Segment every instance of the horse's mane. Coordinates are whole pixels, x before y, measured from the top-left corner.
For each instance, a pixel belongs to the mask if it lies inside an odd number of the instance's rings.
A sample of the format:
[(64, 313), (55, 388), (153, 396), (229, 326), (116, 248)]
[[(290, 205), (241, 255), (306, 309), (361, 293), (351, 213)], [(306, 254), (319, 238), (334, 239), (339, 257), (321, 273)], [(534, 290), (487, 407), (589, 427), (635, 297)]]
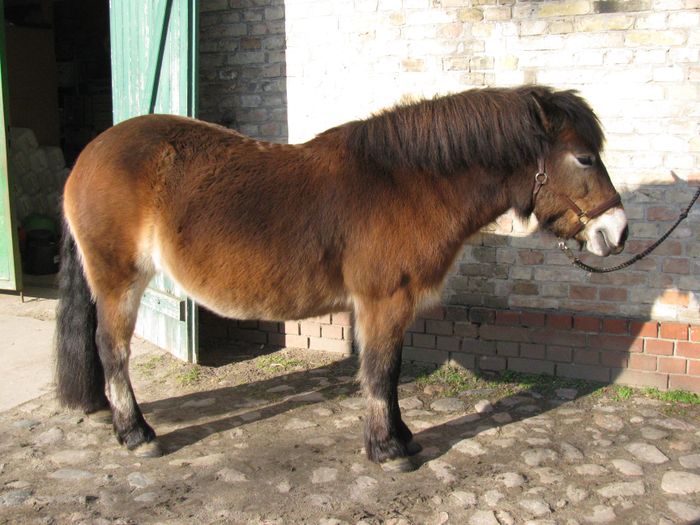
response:
[(394, 107), (364, 120), (351, 122), (334, 130), (346, 130), (347, 146), (356, 159), (375, 169), (389, 172), (402, 167), (436, 173), (450, 173), (476, 166), (509, 171), (526, 163), (534, 163), (546, 154), (550, 145), (565, 126), (569, 126), (596, 153), (602, 148), (604, 137), (599, 121), (589, 105), (574, 91), (558, 91), (542, 86), (525, 86), (518, 88), (498, 88), (478, 89)]

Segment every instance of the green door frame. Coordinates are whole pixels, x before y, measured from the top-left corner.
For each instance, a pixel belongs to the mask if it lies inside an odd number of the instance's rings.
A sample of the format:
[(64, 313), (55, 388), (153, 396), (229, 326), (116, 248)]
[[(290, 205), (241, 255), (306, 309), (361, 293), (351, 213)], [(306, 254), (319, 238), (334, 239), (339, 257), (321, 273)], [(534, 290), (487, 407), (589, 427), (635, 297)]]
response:
[(7, 78), (6, 47), (4, 27), (4, 0), (0, 0), (0, 140), (0, 290), (22, 291), (22, 283), (21, 264), (17, 231), (15, 221), (13, 203), (13, 187), (8, 162), (8, 136), (7, 132), (9, 124)]
[[(197, 86), (198, 0), (110, 0), (110, 27), (112, 55), (112, 78), (114, 123), (139, 115), (151, 113), (169, 113), (195, 117), (197, 110)], [(137, 334), (188, 362), (198, 362), (198, 310), (194, 301), (188, 297), (165, 274), (159, 274), (151, 282), (142, 299), (136, 329)]]

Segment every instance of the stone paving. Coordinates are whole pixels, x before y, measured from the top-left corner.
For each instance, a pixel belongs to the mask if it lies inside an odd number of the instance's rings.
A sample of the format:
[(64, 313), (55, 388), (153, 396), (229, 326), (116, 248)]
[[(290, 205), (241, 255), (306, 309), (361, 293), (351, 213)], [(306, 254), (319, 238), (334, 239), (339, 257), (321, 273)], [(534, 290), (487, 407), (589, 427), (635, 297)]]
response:
[(166, 455), (155, 459), (136, 458), (117, 445), (108, 426), (57, 407), (49, 394), (0, 415), (0, 523), (71, 523), (221, 523), (408, 524), (527, 525), (644, 524), (662, 525), (700, 523), (700, 413), (695, 406), (676, 406), (637, 395), (621, 401), (604, 392), (581, 393), (568, 387), (547, 395), (525, 390), (508, 393), (489, 388), (462, 392), (454, 397), (441, 397), (440, 388), (420, 387), (407, 375), (401, 386), (401, 404), (405, 419), (424, 448), (416, 458), (417, 470), (407, 474), (389, 474), (365, 460), (361, 446), (363, 407), (354, 379), (357, 364), (351, 359), (332, 361), (263, 378), (238, 377), (237, 370), (245, 363), (233, 363), (225, 374), (186, 388), (174, 386), (160, 366), (170, 358), (139, 356), (131, 372), (146, 416), (160, 436)]

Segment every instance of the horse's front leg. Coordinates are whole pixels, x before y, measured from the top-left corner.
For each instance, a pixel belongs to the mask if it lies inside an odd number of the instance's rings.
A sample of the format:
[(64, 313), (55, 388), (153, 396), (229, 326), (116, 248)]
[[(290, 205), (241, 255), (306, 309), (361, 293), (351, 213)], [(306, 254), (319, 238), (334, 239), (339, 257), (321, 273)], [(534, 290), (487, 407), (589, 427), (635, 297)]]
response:
[(399, 292), (390, 298), (382, 300), (365, 300), (356, 302), (356, 329), (360, 350), (360, 380), (367, 402), (367, 415), (365, 423), (365, 449), (369, 459), (382, 465), (383, 469), (391, 471), (409, 471), (415, 468), (407, 457), (421, 450), (419, 446), (412, 441), (412, 433), (402, 420), (398, 403), (398, 386), (401, 364), (401, 355), (404, 331), (413, 317), (413, 306), (405, 297), (403, 292)]

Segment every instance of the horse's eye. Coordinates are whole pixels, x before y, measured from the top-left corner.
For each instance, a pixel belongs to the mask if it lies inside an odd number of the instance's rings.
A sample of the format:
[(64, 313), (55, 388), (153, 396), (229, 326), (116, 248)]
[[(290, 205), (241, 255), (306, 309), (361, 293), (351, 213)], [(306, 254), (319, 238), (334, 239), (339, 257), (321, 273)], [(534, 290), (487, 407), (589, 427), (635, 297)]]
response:
[(576, 159), (582, 166), (586, 166), (587, 167), (593, 166), (594, 160), (593, 156), (589, 156), (583, 155), (585, 156), (577, 156)]

